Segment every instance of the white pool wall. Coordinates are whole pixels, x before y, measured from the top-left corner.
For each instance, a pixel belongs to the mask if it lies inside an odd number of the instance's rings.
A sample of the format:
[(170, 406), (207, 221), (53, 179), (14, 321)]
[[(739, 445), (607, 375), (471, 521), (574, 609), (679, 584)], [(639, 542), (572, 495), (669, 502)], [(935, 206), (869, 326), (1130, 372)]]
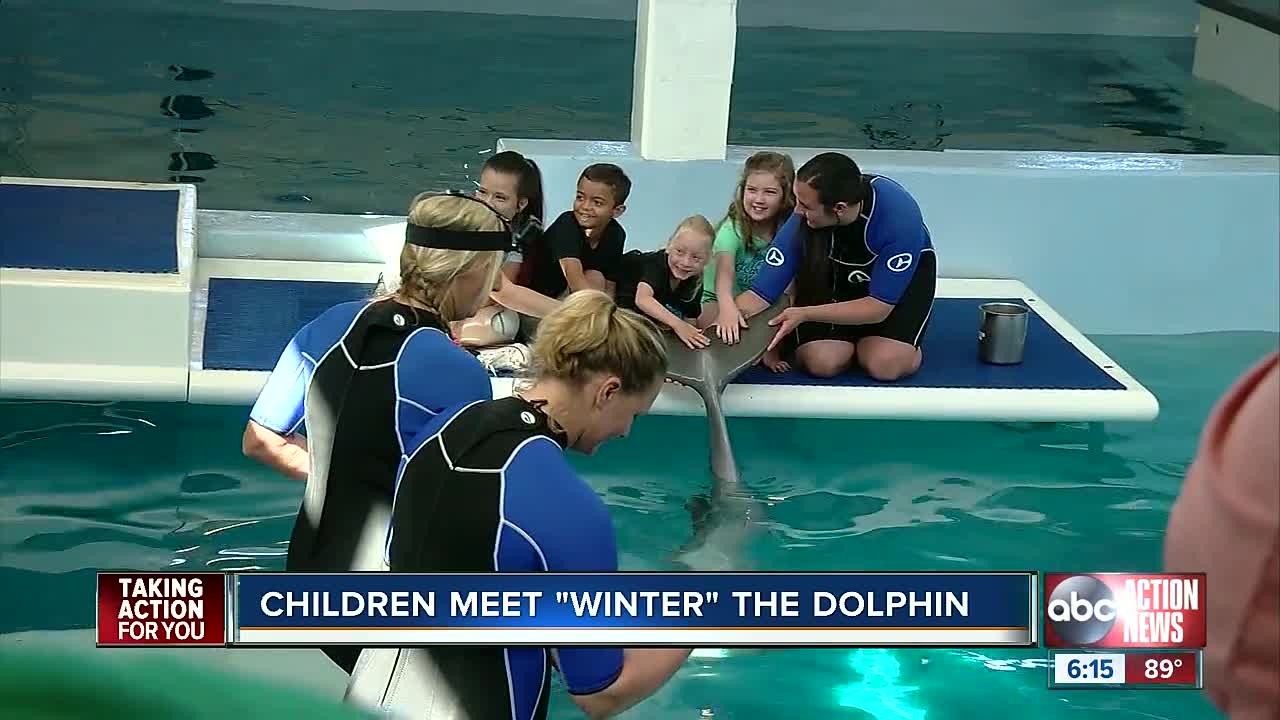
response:
[[(835, 148), (853, 157), (865, 171), (885, 174), (903, 183), (917, 197), (936, 246), (940, 274), (947, 277), (1010, 278), (1027, 284), (1085, 334), (1178, 334), (1217, 331), (1280, 331), (1280, 156), (974, 151), (924, 152)], [(497, 149), (514, 149), (535, 158), (542, 170), (549, 219), (571, 206), (578, 175), (591, 162), (613, 162), (625, 169), (634, 186), (621, 222), (628, 234), (628, 248), (660, 248), (680, 219), (697, 212), (718, 223), (727, 208), (744, 160), (757, 149), (787, 151), (797, 166), (826, 148), (764, 148), (729, 146), (725, 160), (659, 161), (640, 159), (629, 142), (502, 139)]]

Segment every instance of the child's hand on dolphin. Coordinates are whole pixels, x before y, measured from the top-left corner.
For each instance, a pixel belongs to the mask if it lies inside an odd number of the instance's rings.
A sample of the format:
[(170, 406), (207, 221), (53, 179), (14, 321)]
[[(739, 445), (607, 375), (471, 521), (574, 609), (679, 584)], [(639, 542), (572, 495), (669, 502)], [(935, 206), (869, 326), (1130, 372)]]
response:
[(675, 330), (676, 334), (687, 347), (694, 350), (707, 347), (710, 343), (710, 339), (705, 336), (696, 326), (686, 323), (682, 323)]
[(740, 339), (740, 330), (748, 327), (747, 320), (735, 303), (721, 303), (716, 323), (717, 333), (722, 342), (729, 345), (736, 344)]

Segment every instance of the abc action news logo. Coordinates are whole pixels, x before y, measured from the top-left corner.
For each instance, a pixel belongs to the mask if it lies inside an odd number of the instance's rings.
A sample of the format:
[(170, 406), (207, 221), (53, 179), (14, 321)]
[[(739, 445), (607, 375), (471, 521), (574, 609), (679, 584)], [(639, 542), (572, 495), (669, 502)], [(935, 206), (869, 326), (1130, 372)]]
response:
[(1045, 643), (1047, 647), (1143, 648), (1204, 648), (1206, 635), (1205, 574), (1046, 573), (1044, 582), (1045, 622)]

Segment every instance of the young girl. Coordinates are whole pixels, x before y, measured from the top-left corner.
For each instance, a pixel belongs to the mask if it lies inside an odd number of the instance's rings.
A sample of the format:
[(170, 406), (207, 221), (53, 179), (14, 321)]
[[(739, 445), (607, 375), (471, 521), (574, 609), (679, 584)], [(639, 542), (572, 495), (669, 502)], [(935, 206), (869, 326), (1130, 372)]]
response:
[(533, 161), (514, 151), (504, 151), (489, 157), (483, 165), (475, 196), (492, 206), (510, 222), (514, 240), (520, 249), (509, 253), (504, 261), (503, 273), (508, 280), (514, 281), (519, 272), (523, 257), (523, 250), (542, 230), (544, 208), (542, 180), (539, 168)]
[(650, 252), (630, 251), (624, 257), (623, 280), (617, 289), (617, 301), (620, 307), (637, 310), (672, 329), (688, 348), (696, 349), (708, 346), (710, 341), (702, 332), (712, 317), (704, 312), (701, 300), (703, 293), (703, 275), (711, 256), (715, 232), (709, 221), (703, 215), (694, 215), (681, 221), (664, 249)]
[[(713, 246), (714, 262), (708, 265), (704, 273), (702, 302), (707, 305), (706, 312), (714, 316), (721, 339), (729, 343), (738, 342), (740, 329), (747, 325), (734, 300), (739, 294), (751, 288), (775, 233), (795, 210), (793, 187), (795, 171), (792, 159), (786, 154), (762, 151), (748, 158), (737, 186), (735, 198), (719, 226)], [(761, 359), (769, 369), (778, 372), (787, 370), (789, 365), (781, 360), (780, 351), (776, 348)]]
[[(483, 164), (475, 195), (508, 220), (517, 249), (506, 254), (502, 267), (503, 277), (497, 295), (503, 296), (514, 307), (506, 308), (493, 297), (475, 316), (452, 323), (451, 331), (455, 339), (466, 348), (488, 348), (515, 340), (519, 325), (518, 302), (521, 298), (515, 295), (515, 281), (521, 271), (524, 250), (541, 234), (544, 209), (542, 180), (539, 168), (533, 161), (514, 151), (504, 151), (491, 156)], [(527, 347), (515, 344), (478, 352), (481, 361), (492, 369), (507, 369), (520, 365), (527, 355)]]

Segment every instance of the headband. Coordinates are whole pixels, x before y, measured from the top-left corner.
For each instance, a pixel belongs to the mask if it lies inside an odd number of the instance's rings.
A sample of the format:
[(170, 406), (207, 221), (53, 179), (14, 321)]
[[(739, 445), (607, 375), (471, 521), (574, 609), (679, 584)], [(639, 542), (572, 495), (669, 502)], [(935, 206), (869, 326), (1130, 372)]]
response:
[(410, 222), (406, 226), (406, 243), (422, 247), (452, 250), (475, 251), (512, 251), (517, 249), (508, 222), (488, 204), (480, 200), (456, 191), (449, 191), (446, 196), (461, 197), (480, 204), (492, 211), (502, 221), (503, 231), (468, 231), (418, 226)]

